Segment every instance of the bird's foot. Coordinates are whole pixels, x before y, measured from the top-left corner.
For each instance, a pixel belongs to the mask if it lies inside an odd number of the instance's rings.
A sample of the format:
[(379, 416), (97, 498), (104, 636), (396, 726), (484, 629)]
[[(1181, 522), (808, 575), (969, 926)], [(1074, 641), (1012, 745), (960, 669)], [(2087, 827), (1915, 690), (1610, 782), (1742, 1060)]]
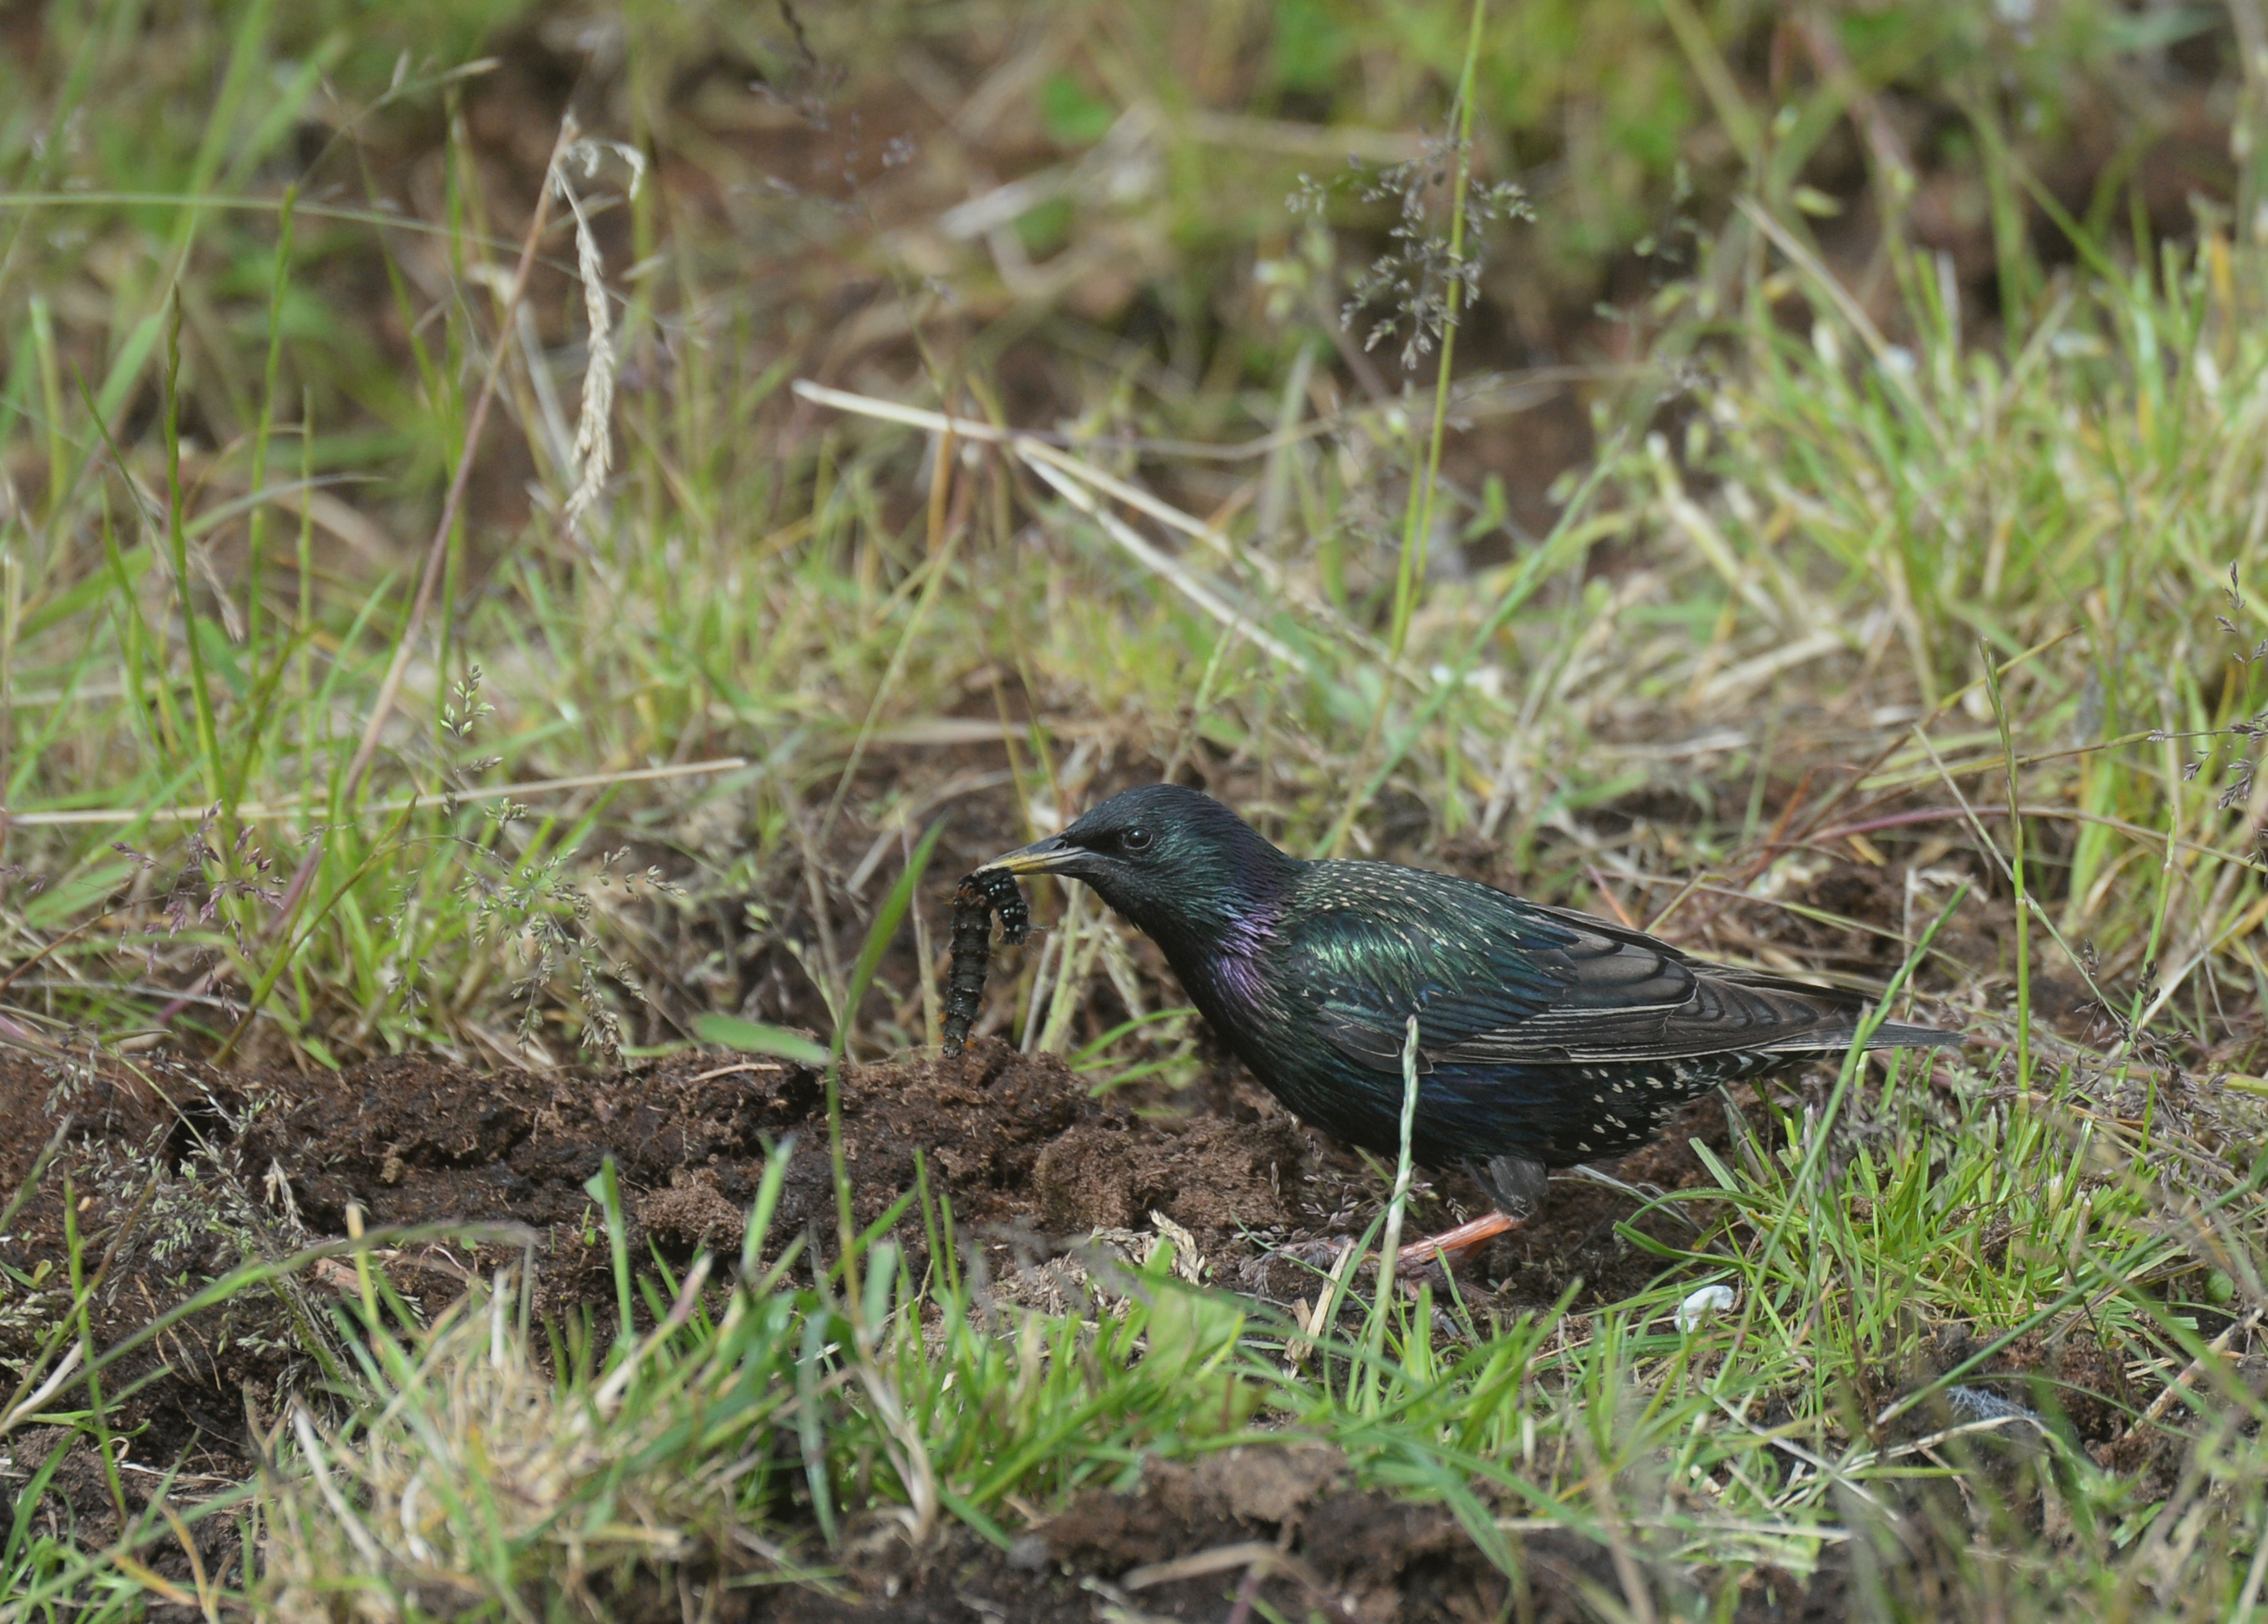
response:
[(1422, 1270), (1438, 1260), (1446, 1270), (1454, 1260), (1460, 1260), (1491, 1239), (1519, 1227), (1522, 1222), (1499, 1211), (1491, 1211), (1447, 1231), (1401, 1247), (1397, 1256), (1396, 1272), (1403, 1275)]
[[(1492, 1210), (1453, 1229), (1399, 1248), (1394, 1273), (1407, 1283), (1433, 1273), (1438, 1284), (1452, 1268), (1468, 1261), (1486, 1242), (1521, 1226), (1522, 1220)], [(1347, 1253), (1356, 1246), (1353, 1237), (1344, 1235), (1291, 1244), (1278, 1248), (1278, 1254), (1336, 1277), (1345, 1270)], [(1371, 1273), (1375, 1260), (1368, 1253), (1355, 1261), (1362, 1273)]]

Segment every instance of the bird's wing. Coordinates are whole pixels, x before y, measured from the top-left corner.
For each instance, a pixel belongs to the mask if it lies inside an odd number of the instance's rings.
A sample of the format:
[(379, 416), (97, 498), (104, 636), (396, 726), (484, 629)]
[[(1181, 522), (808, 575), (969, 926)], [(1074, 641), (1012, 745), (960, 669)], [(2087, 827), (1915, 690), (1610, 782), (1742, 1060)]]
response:
[(1825, 1047), (1851, 1031), (1859, 1002), (1851, 996), (1759, 974), (1700, 966), (1665, 942), (1567, 910), (1537, 907), (1478, 884), (1402, 870), (1411, 880), (1364, 877), (1372, 895), (1326, 896), (1285, 934), (1278, 983), (1300, 988), (1316, 1031), (1342, 1054), (1366, 1068), (1399, 1073), (1409, 1017), (1418, 1017), (1420, 1068), (1635, 1062), (1724, 1052)]

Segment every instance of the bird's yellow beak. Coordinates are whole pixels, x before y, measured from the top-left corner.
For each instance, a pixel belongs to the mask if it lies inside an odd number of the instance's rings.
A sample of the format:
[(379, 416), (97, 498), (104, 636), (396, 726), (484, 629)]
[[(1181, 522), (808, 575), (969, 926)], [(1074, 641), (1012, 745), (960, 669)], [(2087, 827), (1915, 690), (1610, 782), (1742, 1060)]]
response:
[(978, 872), (1004, 869), (1013, 874), (1021, 875), (1057, 871), (1073, 863), (1084, 852), (1082, 848), (1064, 842), (1059, 836), (1051, 836), (1001, 855), (979, 866)]

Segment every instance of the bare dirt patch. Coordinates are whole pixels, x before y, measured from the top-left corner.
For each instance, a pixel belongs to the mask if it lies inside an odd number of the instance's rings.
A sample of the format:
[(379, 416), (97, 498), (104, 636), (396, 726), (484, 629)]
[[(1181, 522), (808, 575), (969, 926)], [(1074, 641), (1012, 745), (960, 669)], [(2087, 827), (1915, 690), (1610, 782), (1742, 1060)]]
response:
[[(416, 1055), (320, 1074), (167, 1064), (65, 1069), (0, 1054), (0, 1190), (18, 1187), (58, 1125), (69, 1120), (62, 1148), (5, 1242), (19, 1268), (63, 1269), (67, 1199), (88, 1260), (111, 1257), (96, 1303), (95, 1341), (110, 1344), (244, 1260), (347, 1233), (351, 1206), (369, 1226), (509, 1220), (534, 1233), (542, 1310), (613, 1300), (606, 1238), (585, 1182), (611, 1157), (620, 1176), (633, 1257), (682, 1261), (704, 1246), (732, 1256), (770, 1152), (792, 1135), (797, 1143), (766, 1253), (802, 1234), (822, 1257), (836, 1245), (821, 1075), (784, 1062), (704, 1050), (614, 1072), (482, 1072)], [(1319, 1277), (1281, 1249), (1328, 1250), (1376, 1212), (1390, 1172), (1303, 1127), (1246, 1080), (1221, 1073), (1181, 1095), (1130, 1089), (1101, 1096), (1059, 1061), (981, 1039), (958, 1059), (924, 1056), (849, 1068), (841, 1083), (845, 1157), (862, 1226), (925, 1181), (962, 1251), (1005, 1297), (1095, 1229), (1185, 1229), (1216, 1285), (1282, 1304), (1316, 1295)], [(968, 1541), (877, 1557), (850, 1577), (893, 1617), (962, 1617), (964, 1591), (1016, 1617), (1084, 1616), (1123, 1576), (1230, 1543), (1273, 1542), (1284, 1560), (1147, 1580), (1140, 1604), (1160, 1616), (1215, 1616), (1247, 1576), (1270, 1604), (1394, 1620), (1497, 1616), (1506, 1583), (1441, 1509), (1395, 1505), (1292, 1455), (1267, 1465), (1154, 1466), (1134, 1493), (1083, 1499), (1009, 1554)], [(246, 1424), (307, 1375), (294, 1324), (352, 1277), (333, 1264), (275, 1291), (245, 1293), (181, 1324), (111, 1377), (135, 1462), (225, 1478), (248, 1471)], [(1544, 1219), (1495, 1245), (1459, 1282), (1483, 1319), (1551, 1302), (1580, 1278), (1584, 1303), (1629, 1295), (1666, 1267), (1624, 1232), (1637, 1204), (1622, 1192), (1560, 1181)], [(442, 1241), (395, 1253), (388, 1268), (404, 1293), (435, 1312), (514, 1252)], [(1723, 1104), (1709, 1100), (1614, 1171), (1628, 1182), (1677, 1189), (1706, 1177), (1687, 1138), (1727, 1139)], [(1444, 1226), (1479, 1206), (1479, 1192), (1454, 1172), (1427, 1183), (1412, 1223)], [(33, 1351), (37, 1313), (0, 1323), (0, 1371)], [(751, 1617), (821, 1617), (782, 1593), (752, 1603)], [(917, 1271), (926, 1267), (924, 1225), (917, 1209), (900, 1225)], [(1638, 1228), (1675, 1246), (1691, 1232), (1656, 1214)], [(1595, 1577), (1572, 1546), (1557, 1561), (1569, 1585)]]

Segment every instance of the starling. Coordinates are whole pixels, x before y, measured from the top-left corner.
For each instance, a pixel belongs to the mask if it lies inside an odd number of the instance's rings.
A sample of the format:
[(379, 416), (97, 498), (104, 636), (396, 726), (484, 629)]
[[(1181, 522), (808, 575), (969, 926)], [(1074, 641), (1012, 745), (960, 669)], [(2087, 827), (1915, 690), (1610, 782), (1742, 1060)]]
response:
[[(1357, 860), (1301, 861), (1280, 850), (1222, 804), (1186, 787), (1162, 783), (1119, 793), (1054, 835), (994, 859), (976, 873), (1055, 874), (1082, 881), (1159, 945), (1206, 1022), (1278, 1099), (1305, 1122), (1387, 1158), (1398, 1156), (1407, 1020), (1418, 1017), (1418, 1096), (1411, 1141), (1413, 1160), (1432, 1168), (1465, 1162), (1498, 1211), (1403, 1252), (1403, 1263), (1480, 1244), (1540, 1210), (1548, 1169), (1612, 1157), (1646, 1143), (1683, 1103), (1712, 1087), (1849, 1048), (1865, 999), (1750, 969), (1700, 962), (1651, 936), (1571, 910), (1533, 903), (1475, 881), (1402, 865)], [(1869, 1047), (1957, 1044), (1956, 1033), (1885, 1022), (1870, 1035)]]

